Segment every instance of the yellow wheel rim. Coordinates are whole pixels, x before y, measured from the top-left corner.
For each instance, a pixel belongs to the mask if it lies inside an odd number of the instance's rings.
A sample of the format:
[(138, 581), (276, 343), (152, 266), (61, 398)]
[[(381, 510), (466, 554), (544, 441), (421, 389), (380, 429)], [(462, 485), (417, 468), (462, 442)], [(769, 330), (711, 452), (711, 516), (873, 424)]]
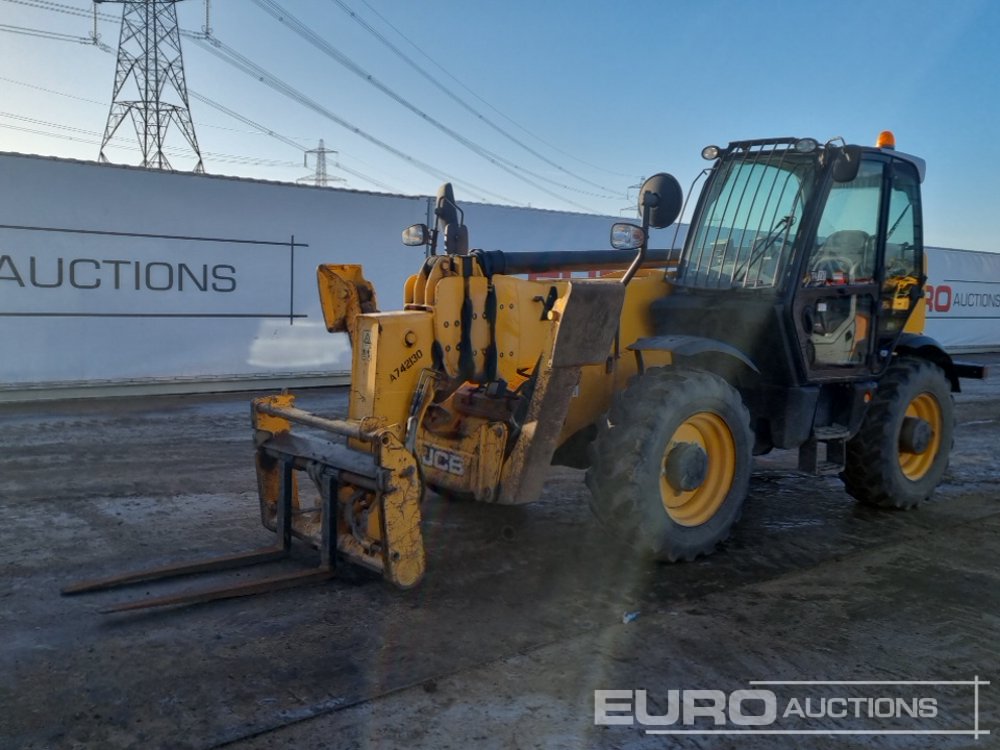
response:
[[(714, 516), (732, 487), (736, 468), (736, 450), (734, 438), (727, 424), (719, 415), (709, 412), (700, 412), (691, 416), (677, 428), (666, 445), (661, 463), (660, 484), (661, 499), (665, 509), (672, 520), (684, 526), (695, 526), (705, 523)], [(689, 491), (679, 491), (670, 484), (665, 475), (666, 460), (672, 450), (680, 443), (694, 443), (700, 446), (708, 458), (705, 479), (699, 487)]]
[(931, 426), (932, 436), (930, 442), (926, 450), (921, 453), (909, 452), (899, 448), (899, 465), (904, 475), (911, 481), (917, 481), (923, 478), (930, 470), (939, 454), (943, 419), (941, 407), (935, 396), (928, 392), (924, 392), (915, 397), (908, 406), (905, 413), (905, 417), (914, 417), (925, 421)]

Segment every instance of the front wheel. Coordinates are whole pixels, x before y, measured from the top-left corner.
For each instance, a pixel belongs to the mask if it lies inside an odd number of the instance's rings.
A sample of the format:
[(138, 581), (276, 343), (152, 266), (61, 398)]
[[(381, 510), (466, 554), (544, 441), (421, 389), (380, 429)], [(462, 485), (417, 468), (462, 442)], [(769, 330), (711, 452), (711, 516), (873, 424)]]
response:
[(940, 367), (927, 360), (903, 356), (891, 365), (882, 380), (857, 435), (848, 442), (845, 469), (841, 475), (848, 493), (863, 503), (885, 508), (908, 509), (916, 506), (932, 494), (945, 472), (953, 440), (954, 406), (949, 382)]
[(594, 513), (623, 540), (666, 561), (690, 560), (713, 551), (719, 542), (725, 539), (739, 516), (748, 490), (753, 442), (749, 416), (738, 392), (723, 379), (708, 372), (682, 368), (655, 368), (634, 379), (614, 400), (606, 420), (602, 420), (592, 447), (592, 464), (586, 476)]

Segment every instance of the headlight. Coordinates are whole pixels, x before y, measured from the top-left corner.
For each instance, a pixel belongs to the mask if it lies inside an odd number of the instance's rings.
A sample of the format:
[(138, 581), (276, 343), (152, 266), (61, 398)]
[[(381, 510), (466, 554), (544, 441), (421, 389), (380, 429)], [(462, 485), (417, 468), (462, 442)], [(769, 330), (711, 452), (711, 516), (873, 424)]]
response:
[(819, 145), (815, 139), (811, 138), (804, 138), (796, 141), (794, 145), (795, 151), (805, 154), (815, 151)]

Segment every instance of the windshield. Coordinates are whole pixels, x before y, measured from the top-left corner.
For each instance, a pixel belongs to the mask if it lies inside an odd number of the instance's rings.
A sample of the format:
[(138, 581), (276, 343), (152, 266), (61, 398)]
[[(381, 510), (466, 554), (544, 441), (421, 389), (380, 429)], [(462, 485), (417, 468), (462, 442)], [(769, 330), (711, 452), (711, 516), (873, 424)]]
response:
[(707, 193), (686, 243), (677, 281), (683, 285), (713, 288), (749, 287), (754, 288), (778, 286), (785, 268), (801, 221), (803, 206), (813, 187), (817, 166), (815, 154), (801, 154), (782, 147), (734, 148), (715, 169)]

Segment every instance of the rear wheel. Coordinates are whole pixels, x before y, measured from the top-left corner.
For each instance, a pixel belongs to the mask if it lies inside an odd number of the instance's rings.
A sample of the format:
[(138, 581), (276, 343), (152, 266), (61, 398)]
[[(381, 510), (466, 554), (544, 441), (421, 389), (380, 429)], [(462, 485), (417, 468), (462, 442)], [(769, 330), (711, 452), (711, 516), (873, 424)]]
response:
[(931, 495), (945, 473), (953, 439), (954, 406), (949, 382), (940, 367), (927, 360), (906, 357), (892, 364), (880, 383), (879, 388), (857, 435), (848, 442), (845, 470), (841, 475), (848, 493), (863, 503), (888, 508), (906, 509), (914, 507)]
[(592, 465), (587, 474), (592, 509), (601, 520), (627, 542), (667, 561), (690, 560), (713, 551), (717, 544), (729, 535), (732, 525), (738, 520), (748, 489), (753, 441), (747, 412), (737, 391), (721, 378), (708, 372), (678, 368), (656, 368), (633, 380), (627, 388), (616, 396), (606, 420), (602, 420), (592, 447)]

